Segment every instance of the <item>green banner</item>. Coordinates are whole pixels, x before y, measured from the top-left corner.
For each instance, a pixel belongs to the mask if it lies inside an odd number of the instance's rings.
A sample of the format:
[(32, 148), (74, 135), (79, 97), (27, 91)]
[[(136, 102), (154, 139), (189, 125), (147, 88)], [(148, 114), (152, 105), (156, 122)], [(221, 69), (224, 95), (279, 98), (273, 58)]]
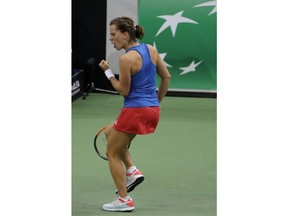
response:
[(139, 20), (139, 24), (143, 26), (145, 35), (141, 42), (152, 44), (157, 49), (172, 76), (170, 90), (190, 91), (216, 92), (217, 86), (217, 40), (216, 36), (217, 16), (216, 1), (198, 0), (139, 0), (139, 7), (138, 12)]

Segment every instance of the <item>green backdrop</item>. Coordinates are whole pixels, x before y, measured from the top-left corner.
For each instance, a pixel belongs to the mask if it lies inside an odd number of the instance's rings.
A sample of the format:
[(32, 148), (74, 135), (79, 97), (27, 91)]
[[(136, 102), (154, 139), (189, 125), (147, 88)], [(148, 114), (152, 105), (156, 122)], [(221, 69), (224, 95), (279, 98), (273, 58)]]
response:
[(217, 40), (216, 36), (217, 16), (216, 1), (198, 0), (139, 0), (138, 8), (139, 24), (143, 26), (145, 35), (141, 41), (155, 46), (166, 64), (172, 76), (170, 90), (182, 90), (186, 91), (192, 90), (196, 90), (212, 92), (216, 92), (217, 82), (216, 78), (217, 70)]

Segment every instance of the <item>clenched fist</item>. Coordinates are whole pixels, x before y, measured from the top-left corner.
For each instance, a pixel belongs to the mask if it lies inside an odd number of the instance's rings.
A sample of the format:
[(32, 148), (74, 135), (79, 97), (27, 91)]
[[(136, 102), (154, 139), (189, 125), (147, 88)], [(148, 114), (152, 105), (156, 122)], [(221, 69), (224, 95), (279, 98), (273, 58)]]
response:
[(107, 71), (105, 70), (109, 69), (109, 65), (108, 61), (102, 60), (99, 64), (99, 65), (103, 71)]

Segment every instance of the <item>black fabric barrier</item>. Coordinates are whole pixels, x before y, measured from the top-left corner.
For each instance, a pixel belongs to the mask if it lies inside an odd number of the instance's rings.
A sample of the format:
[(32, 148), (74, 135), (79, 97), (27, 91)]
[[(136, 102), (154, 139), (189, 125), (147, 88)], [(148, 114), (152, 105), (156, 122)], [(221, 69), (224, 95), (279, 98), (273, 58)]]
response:
[(72, 72), (72, 93), (71, 91), (72, 97), (72, 102), (74, 101), (83, 95), (84, 91), (84, 75), (83, 70), (78, 69), (73, 69)]

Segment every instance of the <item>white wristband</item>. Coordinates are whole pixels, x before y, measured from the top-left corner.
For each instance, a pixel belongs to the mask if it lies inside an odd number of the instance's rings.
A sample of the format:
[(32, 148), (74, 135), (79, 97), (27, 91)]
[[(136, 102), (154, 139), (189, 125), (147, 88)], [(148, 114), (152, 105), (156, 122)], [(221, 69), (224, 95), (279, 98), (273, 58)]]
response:
[(110, 80), (111, 77), (115, 77), (111, 69), (107, 69), (105, 72), (106, 77)]

